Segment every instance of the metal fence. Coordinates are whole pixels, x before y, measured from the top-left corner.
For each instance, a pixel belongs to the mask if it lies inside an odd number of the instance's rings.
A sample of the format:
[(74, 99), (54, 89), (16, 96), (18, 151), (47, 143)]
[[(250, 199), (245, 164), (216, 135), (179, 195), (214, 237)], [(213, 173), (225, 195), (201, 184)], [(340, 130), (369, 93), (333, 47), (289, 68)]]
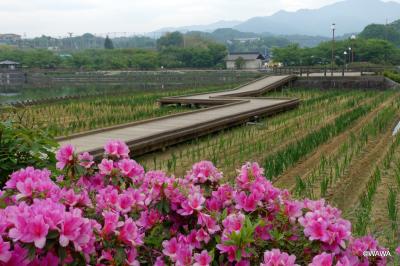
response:
[(385, 70), (394, 69), (390, 66), (388, 67), (336, 67), (332, 68), (328, 67), (279, 67), (273, 68), (273, 73), (277, 75), (294, 74), (300, 76), (308, 76), (316, 73), (323, 74), (323, 76), (328, 76), (339, 73), (344, 76), (348, 73), (360, 73), (360, 75), (382, 75)]

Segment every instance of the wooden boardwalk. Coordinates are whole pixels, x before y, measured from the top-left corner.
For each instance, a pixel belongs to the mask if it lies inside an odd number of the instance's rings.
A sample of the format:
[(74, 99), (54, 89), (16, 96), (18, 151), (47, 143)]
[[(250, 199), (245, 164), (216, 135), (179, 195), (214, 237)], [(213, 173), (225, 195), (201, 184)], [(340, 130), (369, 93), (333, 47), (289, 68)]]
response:
[(125, 141), (131, 149), (131, 153), (136, 156), (159, 149), (236, 125), (250, 121), (255, 117), (272, 115), (283, 111), (297, 107), (299, 103), (299, 99), (275, 98), (251, 98), (248, 96), (256, 96), (285, 85), (293, 80), (294, 76), (272, 76), (263, 78), (228, 91), (187, 96), (163, 98), (158, 101), (162, 104), (186, 104), (219, 105), (212, 107), (206, 108), (199, 110), (152, 119), (73, 135), (69, 137), (58, 139), (60, 145), (71, 144), (75, 146), (79, 152), (87, 151), (92, 153), (95, 157), (100, 157), (103, 152), (103, 147), (107, 140), (114, 139), (119, 139)]

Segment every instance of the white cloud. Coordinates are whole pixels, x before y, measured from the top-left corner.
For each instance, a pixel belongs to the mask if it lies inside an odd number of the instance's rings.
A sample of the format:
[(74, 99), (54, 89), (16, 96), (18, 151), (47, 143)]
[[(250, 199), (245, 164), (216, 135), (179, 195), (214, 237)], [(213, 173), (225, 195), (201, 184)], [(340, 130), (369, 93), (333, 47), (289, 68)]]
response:
[(99, 33), (116, 32), (148, 32), (164, 27), (211, 23), (220, 20), (245, 20), (251, 17), (270, 15), (282, 9), (293, 11), (303, 8), (316, 8), (341, 0), (111, 0), (0, 0), (0, 33), (11, 32), (22, 34), (27, 32), (28, 36), (45, 34), (54, 36), (65, 35), (69, 32), (80, 34), (87, 32)]

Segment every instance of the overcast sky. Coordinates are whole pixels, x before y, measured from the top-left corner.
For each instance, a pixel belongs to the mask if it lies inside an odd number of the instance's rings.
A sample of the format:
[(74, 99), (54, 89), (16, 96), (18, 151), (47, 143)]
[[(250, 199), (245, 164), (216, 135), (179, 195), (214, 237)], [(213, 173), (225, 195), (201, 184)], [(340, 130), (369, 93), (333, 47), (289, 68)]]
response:
[(43, 34), (55, 36), (65, 35), (71, 31), (75, 35), (87, 32), (98, 33), (119, 32), (140, 33), (153, 31), (165, 27), (171, 27), (199, 24), (206, 24), (222, 20), (245, 20), (252, 17), (270, 15), (280, 10), (294, 11), (303, 8), (317, 8), (341, 0), (0, 0), (0, 33), (16, 33), (29, 36), (35, 36)]

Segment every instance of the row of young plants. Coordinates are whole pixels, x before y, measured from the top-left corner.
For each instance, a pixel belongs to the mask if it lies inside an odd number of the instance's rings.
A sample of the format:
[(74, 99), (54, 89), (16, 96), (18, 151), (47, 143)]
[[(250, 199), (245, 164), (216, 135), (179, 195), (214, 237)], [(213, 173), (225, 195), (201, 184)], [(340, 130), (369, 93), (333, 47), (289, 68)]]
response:
[[(372, 206), (366, 211), (369, 211), (369, 216), (366, 215), (370, 222), (367, 228), (368, 232), (372, 233), (376, 236), (387, 246), (393, 250), (400, 241), (399, 227), (400, 223), (399, 218), (399, 199), (398, 194), (400, 190), (399, 182), (399, 177), (398, 177), (400, 169), (399, 157), (400, 145), (400, 137), (397, 135), (390, 144), (391, 144), (386, 155), (383, 159), (380, 166), (381, 173), (380, 182), (374, 195)], [(396, 260), (395, 266), (399, 264), (400, 260)]]
[(79, 132), (101, 128), (119, 124), (142, 120), (190, 110), (185, 107), (171, 106), (161, 107), (157, 105), (157, 100), (163, 97), (222, 90), (235, 86), (231, 84), (223, 86), (167, 90), (163, 91), (133, 92), (130, 94), (102, 97), (94, 97), (82, 99), (67, 100), (60, 102), (22, 108), (11, 108), (9, 107), (1, 109), (0, 118), (4, 120), (11, 119), (28, 127), (37, 127), (47, 131), (56, 136), (64, 136)]
[(353, 124), (356, 120), (365, 115), (371, 110), (372, 106), (370, 105), (363, 105), (343, 114), (337, 118), (336, 118), (334, 122), (327, 125), (318, 130), (312, 132), (305, 137), (295, 142), (290, 144), (284, 149), (266, 158), (264, 162), (264, 167), (266, 170), (267, 175), (273, 179), (283, 173), (288, 168), (296, 163), (307, 154), (316, 149), (320, 145), (326, 142), (333, 137), (341, 133)]
[(385, 108), (377, 113), (377, 115), (357, 132), (352, 132), (347, 140), (341, 144), (339, 148), (328, 156), (322, 154), (320, 161), (317, 166), (313, 168), (305, 178), (296, 177), (295, 195), (302, 197), (316, 198), (319, 197), (325, 198), (328, 194), (329, 189), (333, 187), (346, 173), (348, 169), (352, 164), (354, 160), (358, 158), (361, 154), (367, 152), (365, 149), (367, 147), (368, 141), (387, 131), (393, 123), (396, 116), (396, 108), (392, 106)]
[[(305, 100), (299, 108), (297, 109), (260, 122), (253, 126), (243, 126), (212, 136), (195, 140), (189, 143), (181, 145), (168, 151), (164, 154), (156, 153), (152, 156), (146, 156), (140, 159), (144, 164), (158, 167), (169, 171), (173, 171), (183, 169), (201, 158), (205, 158), (212, 161), (226, 172), (242, 163), (248, 158), (260, 160), (267, 156), (267, 152), (272, 153), (280, 147), (282, 147), (283, 143), (312, 131), (331, 120), (342, 112), (354, 107), (357, 102), (369, 101), (378, 96), (375, 94), (364, 94), (358, 91), (342, 93), (344, 92), (336, 91), (323, 93), (319, 91), (312, 90), (308, 92), (305, 90), (309, 95), (314, 95), (315, 99), (308, 95), (309, 100)], [(290, 95), (292, 97), (297, 96), (297, 90)], [(303, 89), (298, 91), (303, 93)]]
[[(374, 171), (371, 176), (365, 188), (364, 192), (360, 198), (359, 205), (356, 209), (355, 213), (355, 217), (354, 230), (355, 234), (360, 235), (367, 233), (368, 226), (371, 219), (371, 211), (375, 194), (380, 183), (382, 178), (382, 174), (388, 171), (390, 167), (390, 163), (394, 157), (396, 149), (400, 146), (400, 138), (396, 137), (392, 142), (385, 156), (381, 162), (376, 166)], [(398, 203), (390, 201), (396, 198), (389, 197), (388, 207), (388, 216), (392, 223), (392, 226), (397, 225), (397, 215), (392, 206), (396, 206)]]
[(209, 160), (197, 163), (182, 177), (170, 176), (161, 171), (145, 171), (143, 167), (129, 157), (130, 150), (122, 141), (108, 141), (105, 146), (104, 159), (96, 164), (89, 153), (78, 154), (70, 144), (65, 146), (56, 152), (57, 172), (29, 167), (15, 171), (10, 177), (2, 191), (0, 217), (0, 265), (99, 265), (149, 265), (208, 266), (212, 265), (267, 266), (375, 265), (386, 265), (389, 261), (384, 257), (363, 257), (363, 251), (388, 251), (370, 236), (354, 237), (351, 230), (351, 223), (341, 217), (341, 211), (320, 200), (294, 200), (288, 191), (275, 188), (265, 176), (262, 168), (256, 163), (247, 163), (240, 168), (232, 183), (223, 183), (224, 176)]

